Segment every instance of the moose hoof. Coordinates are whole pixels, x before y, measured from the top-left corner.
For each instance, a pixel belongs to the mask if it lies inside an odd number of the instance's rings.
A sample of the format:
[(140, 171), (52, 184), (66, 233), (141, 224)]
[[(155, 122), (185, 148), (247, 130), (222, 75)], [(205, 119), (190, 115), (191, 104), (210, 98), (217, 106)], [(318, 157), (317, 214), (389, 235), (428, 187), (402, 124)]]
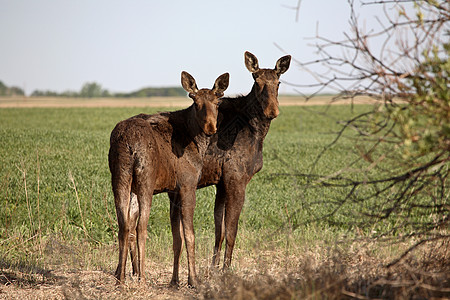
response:
[(189, 279), (188, 282), (188, 287), (192, 289), (197, 289), (195, 288), (199, 285), (198, 284), (197, 280), (195, 280)]
[(173, 279), (172, 279), (169, 284), (170, 287), (174, 288), (178, 288), (179, 286), (179, 280)]

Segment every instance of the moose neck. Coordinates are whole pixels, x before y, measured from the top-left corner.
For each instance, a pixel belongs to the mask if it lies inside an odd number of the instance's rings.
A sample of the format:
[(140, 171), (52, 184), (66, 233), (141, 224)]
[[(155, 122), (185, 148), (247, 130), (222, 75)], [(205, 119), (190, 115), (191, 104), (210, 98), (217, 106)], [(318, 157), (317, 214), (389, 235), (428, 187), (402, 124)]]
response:
[(185, 125), (187, 133), (191, 138), (197, 146), (199, 152), (203, 155), (208, 145), (210, 137), (205, 134), (202, 129), (199, 125), (196, 118), (196, 114), (194, 105), (192, 105), (184, 111), (185, 113), (184, 119), (186, 123)]
[[(265, 137), (269, 129), (271, 123), (271, 119), (267, 118), (264, 114), (264, 110), (261, 106), (261, 102), (266, 102), (258, 100), (257, 86), (258, 85), (254, 84), (250, 93), (246, 96), (244, 101), (240, 101), (243, 103), (243, 107), (242, 112), (248, 116), (249, 120), (249, 125), (255, 130), (262, 135), (262, 139)], [(264, 93), (258, 97), (263, 97)]]

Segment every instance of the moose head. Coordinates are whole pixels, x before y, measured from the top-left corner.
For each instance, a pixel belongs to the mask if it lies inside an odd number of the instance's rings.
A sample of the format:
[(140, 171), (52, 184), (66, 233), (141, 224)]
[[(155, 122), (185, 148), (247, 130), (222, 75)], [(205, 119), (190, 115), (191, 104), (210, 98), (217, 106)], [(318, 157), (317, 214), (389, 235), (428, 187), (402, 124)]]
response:
[(184, 89), (189, 93), (189, 97), (194, 100), (195, 118), (197, 123), (204, 133), (209, 136), (217, 132), (217, 123), (218, 107), (220, 100), (229, 84), (229, 73), (224, 73), (217, 78), (212, 89), (203, 88), (199, 90), (193, 77), (187, 72), (183, 71), (181, 75), (181, 82)]
[(283, 56), (278, 60), (274, 69), (260, 69), (256, 56), (246, 50), (245, 55), (245, 64), (248, 70), (251, 72), (254, 79), (253, 91), (262, 108), (264, 116), (269, 119), (273, 119), (277, 117), (279, 113), (278, 102), (278, 89), (280, 82), (279, 80), (281, 75), (287, 71), (290, 65), (291, 57), (290, 55)]

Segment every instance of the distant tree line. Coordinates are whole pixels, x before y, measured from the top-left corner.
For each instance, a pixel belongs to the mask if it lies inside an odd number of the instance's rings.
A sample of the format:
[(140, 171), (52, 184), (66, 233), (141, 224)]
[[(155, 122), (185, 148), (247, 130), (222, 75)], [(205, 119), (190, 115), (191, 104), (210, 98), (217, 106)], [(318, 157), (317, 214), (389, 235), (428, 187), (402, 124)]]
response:
[(166, 97), (183, 96), (187, 95), (183, 88), (179, 87), (159, 87), (161, 88), (147, 87), (149, 88), (144, 88), (134, 92), (128, 93), (117, 93), (113, 95), (116, 97), (126, 97), (124, 98), (131, 97)]
[[(110, 93), (107, 89), (103, 89), (101, 85), (95, 82), (86, 82), (79, 91), (65, 91), (60, 93), (55, 91), (47, 90), (36, 90), (31, 93), (31, 97), (75, 97), (86, 98), (109, 97), (127, 98), (136, 97), (164, 97), (185, 96), (186, 93), (182, 87), (151, 87), (143, 88), (139, 90), (127, 93), (126, 92), (114, 93)], [(8, 87), (0, 81), (0, 96), (8, 96), (25, 95), (24, 91), (17, 87)]]
[(22, 96), (24, 95), (24, 91), (21, 88), (13, 86), (9, 87), (5, 85), (1, 80), (0, 82), (0, 96)]

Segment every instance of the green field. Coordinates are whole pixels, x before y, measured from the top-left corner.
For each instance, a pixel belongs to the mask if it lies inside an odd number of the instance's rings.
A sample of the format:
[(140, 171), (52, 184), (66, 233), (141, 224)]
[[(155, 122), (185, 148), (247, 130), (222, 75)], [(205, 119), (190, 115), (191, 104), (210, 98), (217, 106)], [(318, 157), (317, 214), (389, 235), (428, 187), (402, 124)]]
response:
[[(66, 238), (83, 238), (87, 235), (97, 242), (114, 242), (116, 230), (115, 217), (107, 158), (110, 131), (118, 121), (143, 111), (143, 108), (32, 108), (28, 109), (4, 109), (0, 111), (2, 146), (0, 150), (1, 168), (0, 178), (1, 186), (1, 237), (6, 238), (16, 235), (32, 236), (39, 228), (41, 235), (60, 233)], [(318, 114), (324, 108), (283, 107), (281, 116), (274, 121), (264, 144), (264, 169), (255, 176), (248, 187), (245, 207), (241, 217), (241, 227), (254, 230), (267, 229), (274, 230), (307, 221), (311, 218), (301, 208), (311, 199), (317, 199), (320, 195), (305, 195), (297, 178), (285, 174), (307, 173), (313, 161), (323, 147), (330, 143), (339, 127), (335, 122), (340, 118), (348, 118), (352, 113), (348, 107), (331, 107), (328, 112), (334, 119)], [(214, 200), (214, 187), (199, 190), (195, 218), (198, 233), (212, 231), (213, 226), (212, 211)], [(149, 235), (159, 235), (170, 230), (168, 219), (168, 197), (163, 194), (155, 197), (149, 224)], [(319, 162), (318, 171), (323, 173), (337, 170), (345, 165), (351, 143), (338, 147)], [(148, 114), (162, 109), (146, 109)], [(357, 107), (362, 111), (368, 107)]]
[[(110, 132), (118, 121), (142, 112), (151, 113), (168, 109), (146, 108), (0, 108), (0, 257), (2, 269), (25, 269), (29, 277), (41, 270), (48, 270), (57, 268), (83, 270), (101, 270), (111, 278), (117, 261), (117, 228), (107, 158)], [(327, 219), (319, 219), (330, 211), (329, 201), (343, 196), (347, 189), (321, 189), (309, 188), (305, 177), (296, 175), (305, 173), (329, 174), (339, 170), (355, 158), (354, 143), (351, 131), (328, 151), (315, 163), (318, 154), (333, 141), (341, 126), (338, 121), (348, 119), (358, 113), (370, 110), (371, 106), (357, 105), (352, 108), (348, 106), (281, 107), (281, 114), (273, 123), (264, 144), (264, 166), (247, 187), (246, 202), (241, 216), (234, 261), (235, 270), (249, 267), (244, 261), (249, 257), (258, 260), (263, 253), (275, 251), (274, 257), (304, 254), (318, 245), (332, 244), (343, 236), (354, 236), (355, 228), (347, 224), (356, 216), (340, 212)], [(165, 272), (171, 273), (171, 241), (168, 198), (165, 193), (154, 197), (148, 229), (147, 264), (163, 264)], [(200, 267), (208, 264), (213, 248), (213, 210), (215, 189), (210, 187), (198, 191), (195, 215), (196, 244)], [(391, 255), (399, 252), (391, 249)], [(200, 270), (200, 278), (206, 276)], [(29, 279), (33, 283), (38, 279)]]

